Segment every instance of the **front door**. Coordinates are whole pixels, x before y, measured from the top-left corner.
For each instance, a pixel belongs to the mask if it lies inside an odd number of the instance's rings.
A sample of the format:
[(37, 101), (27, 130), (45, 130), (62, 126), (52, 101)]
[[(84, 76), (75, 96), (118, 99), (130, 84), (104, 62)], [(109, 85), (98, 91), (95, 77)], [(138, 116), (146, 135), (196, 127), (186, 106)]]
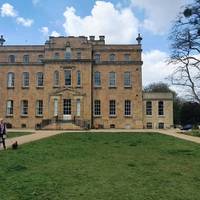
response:
[(71, 112), (71, 99), (63, 99), (63, 119), (66, 120), (71, 120), (72, 119)]

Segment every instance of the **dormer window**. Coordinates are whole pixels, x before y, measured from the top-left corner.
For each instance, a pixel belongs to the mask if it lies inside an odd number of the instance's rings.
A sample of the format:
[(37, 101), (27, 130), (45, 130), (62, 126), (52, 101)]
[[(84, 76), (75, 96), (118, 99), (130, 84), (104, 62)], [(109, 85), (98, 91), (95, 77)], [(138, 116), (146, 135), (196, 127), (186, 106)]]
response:
[(70, 60), (71, 58), (71, 49), (72, 48), (68, 47), (66, 49), (65, 55), (65, 59)]

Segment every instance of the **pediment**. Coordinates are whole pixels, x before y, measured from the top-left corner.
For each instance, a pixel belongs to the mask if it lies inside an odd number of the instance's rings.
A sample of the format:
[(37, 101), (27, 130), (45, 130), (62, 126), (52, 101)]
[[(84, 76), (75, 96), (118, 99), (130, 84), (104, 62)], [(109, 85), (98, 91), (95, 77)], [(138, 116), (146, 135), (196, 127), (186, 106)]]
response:
[(50, 92), (50, 96), (58, 95), (62, 95), (68, 93), (74, 96), (84, 96), (87, 94), (77, 91), (77, 89), (75, 88), (70, 88), (62, 87), (64, 88), (59, 88), (55, 90), (51, 93)]

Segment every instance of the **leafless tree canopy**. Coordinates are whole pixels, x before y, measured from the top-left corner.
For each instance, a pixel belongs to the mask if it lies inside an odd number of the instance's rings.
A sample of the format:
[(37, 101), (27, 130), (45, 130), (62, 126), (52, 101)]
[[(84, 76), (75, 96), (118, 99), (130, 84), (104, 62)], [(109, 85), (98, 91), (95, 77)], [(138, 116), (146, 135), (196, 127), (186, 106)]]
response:
[(171, 43), (171, 48), (170, 63), (174, 64), (175, 69), (171, 76), (171, 80), (172, 84), (185, 87), (189, 93), (190, 97), (195, 101), (200, 102), (200, 0), (195, 0), (194, 4), (187, 5), (179, 15), (173, 26), (170, 34), (169, 39)]

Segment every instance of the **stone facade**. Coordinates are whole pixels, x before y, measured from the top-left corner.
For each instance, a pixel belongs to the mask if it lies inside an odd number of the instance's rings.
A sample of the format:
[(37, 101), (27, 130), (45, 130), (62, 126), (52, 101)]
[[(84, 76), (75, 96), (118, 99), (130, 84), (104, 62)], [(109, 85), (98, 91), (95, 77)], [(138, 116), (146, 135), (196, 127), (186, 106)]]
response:
[[(16, 128), (27, 127), (25, 128), (60, 127), (56, 124), (69, 123), (73, 123), (80, 127), (109, 128), (141, 128), (145, 127), (148, 120), (144, 113), (145, 103), (148, 95), (144, 94), (144, 100), (142, 92), (142, 66), (141, 53), (142, 51), (140, 41), (136, 44), (126, 45), (115, 45), (105, 44), (104, 36), (100, 36), (96, 41), (93, 35), (89, 38), (83, 36), (75, 37), (70, 36), (68, 37), (50, 37), (48, 41), (43, 45), (12, 45), (0, 46), (0, 117), (4, 119), (11, 126)], [(170, 127), (172, 124), (172, 99), (166, 99), (164, 95), (163, 99), (170, 108), (166, 118), (170, 117), (170, 121), (166, 119), (164, 127)], [(155, 96), (152, 96), (153, 110), (156, 106)], [(160, 120), (152, 118), (154, 124)], [(152, 127), (157, 128), (157, 125)]]

